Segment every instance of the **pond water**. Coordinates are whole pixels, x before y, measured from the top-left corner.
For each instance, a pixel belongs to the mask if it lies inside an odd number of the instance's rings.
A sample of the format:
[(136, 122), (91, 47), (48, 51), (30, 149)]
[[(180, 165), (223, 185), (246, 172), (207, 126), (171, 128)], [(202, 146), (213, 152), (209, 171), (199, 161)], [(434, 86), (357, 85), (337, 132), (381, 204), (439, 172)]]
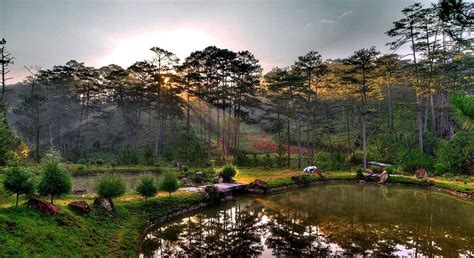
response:
[(212, 255), (249, 256), (259, 256), (263, 257), (282, 256), (372, 255), (381, 256), (440, 256), (453, 257), (474, 255), (474, 202), (461, 200), (439, 192), (405, 187), (370, 185), (340, 185), (316, 186), (273, 195), (241, 198), (233, 202), (199, 211), (158, 226), (146, 234), (141, 244), (141, 256), (180, 256), (186, 254), (192, 256)]
[[(98, 173), (97, 174), (93, 174), (77, 176), (72, 176), (72, 187), (73, 191), (76, 190), (84, 190), (87, 192), (83, 193), (82, 192), (79, 194), (93, 195), (95, 191), (95, 186), (97, 182), (100, 178), (110, 174)], [(155, 177), (158, 181), (162, 174), (160, 173), (145, 172), (141, 172), (125, 173), (121, 172), (112, 174), (117, 175), (123, 177), (126, 183), (127, 192), (135, 192), (135, 187), (138, 181), (142, 176), (147, 175), (151, 175)]]

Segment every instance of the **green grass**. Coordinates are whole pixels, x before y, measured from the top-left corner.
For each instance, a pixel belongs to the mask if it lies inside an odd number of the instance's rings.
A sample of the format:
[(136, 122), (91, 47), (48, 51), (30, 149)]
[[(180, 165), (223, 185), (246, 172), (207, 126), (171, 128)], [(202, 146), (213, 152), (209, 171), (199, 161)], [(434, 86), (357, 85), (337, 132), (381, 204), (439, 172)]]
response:
[(165, 195), (161, 195), (157, 198), (150, 199), (147, 206), (144, 201), (135, 199), (127, 201), (116, 201), (117, 215), (112, 217), (97, 210), (88, 215), (78, 215), (70, 211), (63, 205), (58, 205), (62, 210), (61, 214), (54, 216), (42, 216), (27, 206), (4, 208), (0, 209), (0, 255), (5, 256), (25, 257), (32, 256), (54, 257), (63, 256), (136, 256), (136, 249), (139, 237), (149, 222), (169, 214), (175, 211), (203, 201), (201, 195), (186, 193), (176, 193), (170, 198)]

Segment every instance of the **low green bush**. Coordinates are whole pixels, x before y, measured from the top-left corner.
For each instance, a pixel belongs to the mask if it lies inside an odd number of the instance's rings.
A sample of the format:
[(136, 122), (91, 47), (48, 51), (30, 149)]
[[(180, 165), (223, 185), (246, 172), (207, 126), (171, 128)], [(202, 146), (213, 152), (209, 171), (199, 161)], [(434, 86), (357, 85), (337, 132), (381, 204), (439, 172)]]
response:
[(158, 185), (155, 178), (150, 175), (146, 175), (148, 176), (143, 176), (140, 180), (137, 185), (136, 190), (141, 196), (145, 197), (145, 203), (148, 203), (148, 198), (151, 197), (155, 196), (158, 191)]
[(171, 172), (166, 172), (163, 177), (160, 181), (159, 186), (159, 190), (162, 191), (168, 192), (170, 197), (171, 197), (171, 193), (174, 192), (179, 189), (179, 184), (178, 179), (175, 173)]
[(232, 165), (228, 164), (226, 165), (225, 165), (221, 172), (221, 174), (223, 178), (226, 182), (232, 181), (233, 177), (237, 174), (237, 169)]
[(124, 180), (122, 177), (115, 175), (107, 175), (109, 176), (104, 176), (99, 179), (95, 187), (95, 190), (99, 196), (106, 198), (115, 198), (121, 196), (125, 193), (126, 189), (126, 185)]

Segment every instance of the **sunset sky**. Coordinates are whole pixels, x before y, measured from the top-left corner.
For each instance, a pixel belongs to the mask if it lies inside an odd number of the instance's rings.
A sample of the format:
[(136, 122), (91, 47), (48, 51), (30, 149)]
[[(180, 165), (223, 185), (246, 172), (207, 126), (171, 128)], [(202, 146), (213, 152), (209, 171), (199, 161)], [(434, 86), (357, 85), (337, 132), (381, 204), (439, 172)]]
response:
[(383, 33), (391, 28), (393, 21), (401, 18), (400, 9), (415, 2), (421, 2), (426, 5), (436, 1), (386, 0), (319, 0), (307, 1), (295, 0), (215, 1), (211, 0), (189, 1), (115, 0), (0, 0), (0, 37), (7, 39), (7, 47), (16, 59), (12, 70), (13, 82), (22, 81), (26, 73), (24, 66), (36, 65), (46, 68), (74, 59), (96, 67), (114, 63), (127, 67), (136, 61), (152, 58), (151, 47), (157, 46), (176, 53), (181, 60), (193, 51), (199, 50), (211, 45), (234, 50), (250, 50), (259, 59), (265, 71), (277, 66), (286, 66), (292, 64), (298, 55), (302, 55), (311, 50), (318, 50), (326, 58), (344, 57), (361, 48), (374, 46), (383, 51), (388, 51), (384, 44), (389, 40)]

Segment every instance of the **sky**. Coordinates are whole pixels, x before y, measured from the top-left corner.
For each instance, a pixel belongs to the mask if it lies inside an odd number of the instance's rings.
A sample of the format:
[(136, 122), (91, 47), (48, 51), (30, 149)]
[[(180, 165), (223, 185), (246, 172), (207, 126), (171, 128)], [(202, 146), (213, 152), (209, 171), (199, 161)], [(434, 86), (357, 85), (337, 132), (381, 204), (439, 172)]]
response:
[[(390, 39), (383, 33), (392, 27), (392, 22), (401, 18), (400, 10), (416, 1), (427, 5), (435, 0), (282, 0), (188, 0), (184, 1), (122, 0), (0, 0), (0, 38), (6, 38), (8, 50), (15, 56), (15, 63), (11, 69), (12, 83), (22, 81), (27, 73), (25, 66), (38, 66), (44, 69), (63, 64), (72, 59), (82, 62), (89, 66), (99, 67), (113, 63), (126, 67), (138, 61), (152, 58), (153, 54), (149, 49), (155, 46), (174, 52), (182, 60), (192, 52), (211, 45), (236, 51), (249, 50), (255, 55), (266, 72), (277, 66), (282, 67), (290, 65), (300, 56), (312, 50), (319, 51), (324, 59), (346, 57), (359, 49), (374, 46), (383, 52), (390, 52), (385, 45)], [(399, 52), (409, 51), (402, 48)]]

